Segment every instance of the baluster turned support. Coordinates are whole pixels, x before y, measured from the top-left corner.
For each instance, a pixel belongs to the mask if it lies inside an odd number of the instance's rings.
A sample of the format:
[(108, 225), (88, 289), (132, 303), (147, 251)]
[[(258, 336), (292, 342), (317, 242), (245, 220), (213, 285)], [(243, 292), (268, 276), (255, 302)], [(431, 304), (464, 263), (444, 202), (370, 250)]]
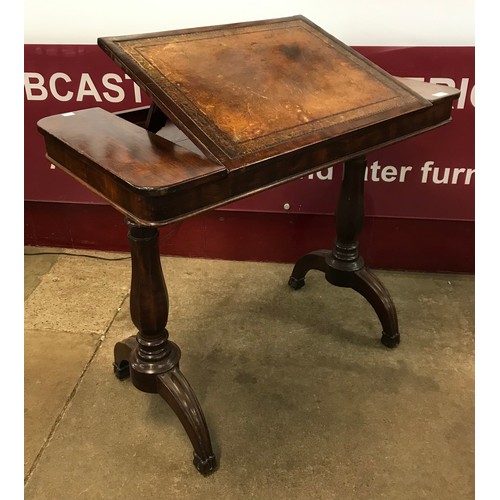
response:
[(359, 254), (358, 239), (362, 229), (364, 218), (364, 177), (366, 166), (366, 160), (363, 155), (345, 162), (343, 178), (336, 216), (336, 239), (333, 251), (325, 250), (320, 250), (312, 252), (299, 259), (295, 265), (288, 283), (294, 289), (302, 288), (305, 284), (305, 276), (309, 270), (314, 269), (324, 272), (328, 282), (336, 286), (352, 288), (363, 296), (373, 307), (382, 325), (382, 343), (388, 347), (396, 347), (400, 341), (400, 337), (396, 310), (389, 293), (377, 277), (366, 267), (362, 258)]
[(168, 318), (168, 294), (161, 266), (158, 241), (158, 228), (140, 225), (127, 220), (132, 261), (132, 277), (130, 301), (131, 318), (138, 330), (138, 334), (115, 344), (115, 355), (114, 368), (116, 376), (121, 380), (130, 376), (134, 386), (145, 392), (160, 394), (171, 407), (183, 425), (194, 448), (194, 465), (204, 476), (216, 470), (216, 460), (213, 452), (208, 428), (200, 405), (193, 390), (180, 370), (179, 363), (181, 352), (178, 346), (170, 341), (166, 327)]

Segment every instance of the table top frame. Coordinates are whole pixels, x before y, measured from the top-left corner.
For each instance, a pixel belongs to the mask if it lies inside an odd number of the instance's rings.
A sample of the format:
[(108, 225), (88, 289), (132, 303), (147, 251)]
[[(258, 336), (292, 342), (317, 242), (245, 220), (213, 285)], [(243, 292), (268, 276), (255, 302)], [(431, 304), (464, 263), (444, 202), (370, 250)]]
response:
[[(321, 115), (294, 128), (303, 134), (289, 136), (231, 159), (221, 153), (222, 142), (218, 142), (214, 150), (208, 141), (208, 130), (195, 126), (165, 105), (158, 96), (159, 91), (151, 81), (137, 75), (137, 65), (128, 67), (127, 73), (139, 84), (147, 87), (154, 104), (147, 110), (120, 113), (116, 116), (101, 109), (82, 110), (44, 118), (38, 122), (38, 128), (45, 138), (48, 159), (112, 204), (129, 218), (142, 225), (162, 226), (226, 204), (341, 162), (365, 155), (369, 152), (449, 123), (454, 102), (460, 95), (459, 89), (391, 76), (315, 26), (314, 32), (333, 41), (335, 48), (342, 47), (342, 54), (347, 54), (363, 67), (364, 74), (372, 83), (383, 82), (383, 87), (400, 99), (398, 105), (347, 120), (334, 116), (336, 124), (321, 123)], [(282, 26), (297, 23), (301, 27), (312, 24), (300, 15), (290, 18), (166, 32), (169, 37), (190, 37), (208, 32), (219, 33), (234, 29), (241, 30)], [(165, 121), (164, 113), (171, 121), (170, 126), (178, 126), (203, 153), (187, 151), (185, 145), (159, 137), (156, 133)], [(251, 131), (252, 138), (257, 141), (285, 133), (286, 128), (281, 121), (270, 134)], [(150, 34), (99, 39), (101, 47), (110, 47), (109, 42), (152, 38)], [(303, 44), (296, 47), (288, 43), (279, 48), (281, 56), (294, 58), (302, 52)], [(124, 63), (112, 51), (111, 55), (122, 67)], [(368, 98), (377, 106), (377, 92)], [(356, 69), (350, 64), (348, 74)], [(351, 108), (358, 112), (362, 107)]]

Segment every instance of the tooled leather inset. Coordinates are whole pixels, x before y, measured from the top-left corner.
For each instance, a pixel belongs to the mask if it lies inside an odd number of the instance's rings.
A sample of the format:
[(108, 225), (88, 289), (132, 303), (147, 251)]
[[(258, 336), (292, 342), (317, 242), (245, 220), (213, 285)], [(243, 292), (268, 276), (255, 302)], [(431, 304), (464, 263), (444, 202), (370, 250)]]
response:
[(339, 135), (355, 128), (379, 121), (381, 114), (393, 111), (395, 115), (426, 107), (427, 103), (355, 54), (332, 37), (327, 36), (300, 19), (280, 23), (201, 31), (191, 33), (121, 41), (119, 46), (152, 77), (154, 81), (213, 142), (221, 147), (230, 159), (327, 129), (330, 136)]

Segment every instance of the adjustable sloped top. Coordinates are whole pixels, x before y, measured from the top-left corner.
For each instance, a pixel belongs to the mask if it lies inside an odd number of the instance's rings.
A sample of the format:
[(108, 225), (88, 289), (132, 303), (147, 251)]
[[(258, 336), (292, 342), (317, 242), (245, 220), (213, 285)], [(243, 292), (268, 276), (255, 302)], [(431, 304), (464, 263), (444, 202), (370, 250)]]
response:
[(98, 43), (151, 98), (163, 111), (206, 155), (232, 170), (358, 130), (432, 105), (429, 101), (302, 16), (279, 19), (137, 35), (99, 38)]

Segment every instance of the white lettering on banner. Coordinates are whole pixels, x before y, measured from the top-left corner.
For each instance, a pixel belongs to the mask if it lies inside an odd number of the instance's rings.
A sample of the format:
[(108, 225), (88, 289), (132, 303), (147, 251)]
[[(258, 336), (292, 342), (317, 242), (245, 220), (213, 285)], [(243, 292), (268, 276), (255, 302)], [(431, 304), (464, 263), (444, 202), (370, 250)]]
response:
[[(469, 85), (469, 78), (462, 78), (459, 87), (456, 84), (454, 80), (447, 78), (430, 78), (430, 83), (439, 84), (445, 84), (451, 87), (459, 88), (460, 92), (460, 95), (456, 106), (458, 110), (459, 109), (464, 109)], [(471, 91), (470, 95), (470, 99), (471, 105), (475, 107), (474, 94), (475, 96), (475, 84)]]
[[(134, 92), (135, 102), (137, 103), (142, 103), (141, 90), (139, 86), (135, 81), (133, 81)], [(131, 77), (126, 74), (125, 75), (125, 79), (131, 80)]]
[(71, 82), (71, 78), (67, 74), (63, 73), (55, 73), (50, 77), (49, 84), (49, 88), (53, 96), (60, 101), (68, 101), (72, 98), (74, 94), (72, 91), (68, 91), (63, 95), (59, 93), (56, 86), (56, 82), (59, 78), (67, 82)]
[(110, 82), (113, 80), (120, 83), (123, 81), (120, 76), (112, 73), (108, 73), (103, 76), (102, 82), (104, 86), (108, 89), (116, 93), (117, 95), (113, 97), (109, 92), (104, 92), (103, 95), (109, 102), (119, 102), (123, 101), (125, 97), (125, 93), (123, 89), (119, 86)]
[(42, 74), (34, 72), (24, 72), (24, 85), (26, 97), (28, 101), (43, 101), (51, 97), (55, 98), (59, 101), (69, 101), (76, 98), (76, 101), (80, 101), (92, 99), (99, 103), (105, 100), (112, 103), (122, 102), (126, 96), (126, 90), (123, 86), (130, 86), (130, 83), (125, 84), (125, 80), (132, 81), (134, 94), (134, 99), (136, 103), (141, 103), (143, 100), (140, 87), (134, 82), (126, 74), (124, 78), (116, 73), (107, 73), (103, 75), (100, 82), (106, 90), (100, 94), (94, 81), (89, 73), (82, 73), (76, 82), (68, 74), (61, 72), (57, 72), (51, 75), (48, 79), (48, 85)]
[[(460, 80), (460, 84), (458, 87), (454, 79), (448, 78), (442, 78), (444, 77), (434, 78), (434, 77), (429, 79), (429, 83), (433, 84), (442, 85), (446, 85), (460, 90), (460, 95), (458, 100), (456, 104), (456, 109), (464, 109), (466, 102), (469, 86), (470, 78), (463, 78)], [(469, 100), (473, 107), (475, 107), (475, 84), (470, 91)], [(411, 79), (423, 82), (427, 80), (423, 77), (407, 77)]]
[(319, 180), (332, 180), (333, 178), (333, 167), (329, 167), (329, 168), (319, 171), (314, 174), (310, 174), (307, 179), (313, 179), (315, 175)]
[(76, 101), (83, 101), (84, 96), (93, 96), (97, 102), (102, 102), (102, 98), (101, 98), (93, 81), (88, 73), (83, 73), (80, 82), (79, 86)]
[(332, 180), (333, 178), (333, 167), (329, 167), (326, 171), (326, 174), (321, 171), (317, 172), (317, 177), (321, 180)]
[[(422, 184), (431, 183), (435, 184), (470, 185), (476, 170), (472, 168), (460, 168), (442, 167), (434, 166), (434, 161), (426, 161), (420, 169), (421, 173), (420, 181)], [(366, 182), (380, 182), (391, 183), (395, 182), (402, 183), (406, 182), (409, 174), (413, 171), (413, 167), (409, 165), (397, 166), (390, 165), (384, 166), (380, 165), (378, 159), (368, 166), (367, 165), (364, 178)], [(308, 180), (316, 179), (322, 181), (329, 181), (333, 180), (334, 166), (306, 176)]]
[(48, 92), (44, 86), (44, 79), (42, 75), (38, 73), (33, 73), (29, 72), (24, 74), (24, 85), (26, 93), (27, 99), (37, 101), (46, 100), (48, 96)]
[(368, 166), (367, 166), (365, 174), (365, 181), (370, 180), (374, 182), (378, 182), (381, 180), (384, 182), (393, 182), (397, 180), (399, 182), (405, 182), (406, 176), (408, 172), (412, 170), (412, 166), (403, 166), (399, 167), (400, 171), (394, 166), (390, 165), (383, 167), (380, 166), (378, 160)]
[[(85, 98), (93, 98), (98, 102), (102, 102), (103, 98), (109, 102), (117, 103), (124, 101), (126, 94), (126, 89), (121, 86), (125, 80), (131, 80), (133, 85), (134, 99), (135, 103), (140, 103), (144, 100), (139, 85), (126, 74), (123, 79), (120, 75), (113, 73), (106, 73), (101, 78), (101, 82), (104, 88), (110, 91), (100, 95), (89, 73), (82, 73), (78, 80), (76, 100), (81, 101)], [(70, 89), (71, 84), (75, 83), (66, 73), (56, 72), (49, 77), (48, 90), (45, 84), (45, 79), (42, 74), (34, 72), (25, 72), (24, 77), (24, 84), (26, 95), (28, 101), (36, 101), (45, 100), (51, 96), (60, 101), (68, 101), (74, 98), (74, 90)], [(452, 78), (438, 77), (433, 77), (427, 80), (431, 83), (451, 86), (460, 90), (460, 96), (456, 104), (456, 109), (463, 109), (468, 101), (475, 107), (475, 84), (470, 89), (470, 78), (461, 78), (459, 86)], [(414, 80), (426, 81), (425, 77), (408, 77)], [(63, 80), (67, 85), (63, 85), (57, 80)]]
[(472, 176), (475, 174), (475, 169), (458, 168), (442, 167), (434, 166), (434, 161), (427, 161), (421, 169), (422, 174), (421, 181), (423, 184), (428, 183), (430, 179), (433, 184), (458, 184), (459, 182), (465, 185), (471, 185)]

